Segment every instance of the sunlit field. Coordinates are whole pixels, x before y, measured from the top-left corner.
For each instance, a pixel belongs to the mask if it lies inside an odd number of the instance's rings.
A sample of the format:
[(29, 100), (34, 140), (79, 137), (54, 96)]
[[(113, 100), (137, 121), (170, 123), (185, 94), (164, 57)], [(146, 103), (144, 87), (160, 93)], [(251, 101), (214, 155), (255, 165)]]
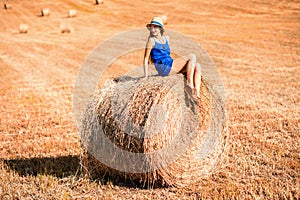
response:
[[(0, 11), (0, 152), (0, 199), (300, 199), (300, 193), (300, 11), (300, 1), (272, 0), (268, 1), (256, 0), (243, 1), (233, 0), (215, 0), (211, 1), (191, 0), (184, 1), (176, 0), (171, 2), (162, 0), (146, 1), (107, 0), (97, 6), (93, 0), (63, 0), (51, 1), (43, 0), (36, 2), (28, 0), (2, 0)], [(215, 63), (223, 80), (226, 94), (226, 104), (228, 132), (229, 136), (222, 166), (196, 184), (184, 188), (166, 187), (147, 189), (121, 182), (117, 184), (111, 180), (92, 179), (82, 173), (80, 162), (81, 153), (79, 131), (74, 121), (73, 108), (73, 93), (78, 72), (90, 52), (102, 42), (119, 33), (144, 27), (153, 16), (162, 14), (168, 15), (168, 23), (164, 28), (182, 33), (197, 42), (210, 56)], [(143, 66), (143, 51), (136, 51), (115, 61), (99, 81), (100, 86), (105, 79), (123, 75), (134, 66)], [(28, 28), (27, 33), (19, 34), (19, 24), (26, 24)], [(50, 10), (50, 16), (41, 16), (41, 11), (44, 7)], [(61, 33), (62, 24), (72, 29), (69, 33)], [(70, 9), (77, 10), (77, 16), (67, 17)]]

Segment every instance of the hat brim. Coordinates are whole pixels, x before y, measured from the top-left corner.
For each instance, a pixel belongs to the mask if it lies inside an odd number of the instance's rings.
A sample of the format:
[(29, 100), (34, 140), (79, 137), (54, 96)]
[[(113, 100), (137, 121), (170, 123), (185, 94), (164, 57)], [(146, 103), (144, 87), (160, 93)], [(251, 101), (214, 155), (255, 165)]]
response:
[[(146, 25), (146, 26), (149, 31), (150, 31), (150, 25), (153, 25), (151, 24), (152, 23)], [(164, 29), (164, 28), (160, 26), (159, 26), (163, 31)], [(153, 24), (156, 25), (158, 24)]]
[(163, 28), (163, 25), (160, 23), (156, 21), (151, 21), (150, 23), (145, 26), (149, 29), (149, 26), (152, 25), (156, 25), (160, 27), (161, 28)]

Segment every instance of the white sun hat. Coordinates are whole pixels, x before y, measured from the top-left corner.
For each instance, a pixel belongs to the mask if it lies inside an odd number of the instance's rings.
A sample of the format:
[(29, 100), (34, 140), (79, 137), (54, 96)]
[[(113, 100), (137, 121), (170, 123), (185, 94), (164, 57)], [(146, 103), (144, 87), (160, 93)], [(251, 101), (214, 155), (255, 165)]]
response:
[(158, 16), (154, 17), (153, 18), (150, 23), (145, 26), (148, 28), (148, 30), (151, 24), (156, 25), (162, 28), (163, 28), (164, 22), (163, 24), (163, 19), (160, 17), (156, 17)]

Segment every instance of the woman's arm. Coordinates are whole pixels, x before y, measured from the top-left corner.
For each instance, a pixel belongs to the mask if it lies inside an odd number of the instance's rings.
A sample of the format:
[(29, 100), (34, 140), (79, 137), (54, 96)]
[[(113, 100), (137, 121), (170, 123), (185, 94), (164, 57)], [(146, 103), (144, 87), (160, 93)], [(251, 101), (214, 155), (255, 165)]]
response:
[(149, 38), (146, 45), (144, 56), (144, 64), (143, 62), (144, 69), (144, 73), (146, 78), (148, 78), (148, 67), (150, 55), (151, 51), (154, 46), (154, 42), (152, 38), (149, 37)]
[(170, 37), (169, 36), (165, 36), (166, 39), (169, 44)]

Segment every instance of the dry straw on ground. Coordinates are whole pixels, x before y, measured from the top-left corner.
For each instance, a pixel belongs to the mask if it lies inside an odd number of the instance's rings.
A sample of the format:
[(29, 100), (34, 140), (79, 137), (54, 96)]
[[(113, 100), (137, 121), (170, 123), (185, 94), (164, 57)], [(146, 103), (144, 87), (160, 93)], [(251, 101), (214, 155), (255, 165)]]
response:
[[(200, 107), (189, 96), (183, 74), (164, 77), (157, 76), (142, 80), (126, 77), (115, 80), (109, 80), (95, 94), (87, 109), (82, 122), (81, 135), (81, 142), (83, 151), (82, 164), (86, 172), (93, 178), (101, 178), (107, 176), (114, 180), (124, 179), (139, 182), (146, 186), (172, 185), (179, 187), (183, 187), (193, 184), (212, 172), (221, 162), (221, 154), (224, 150), (226, 134), (225, 127), (225, 113), (224, 108), (220, 103), (207, 83), (202, 80)], [(137, 161), (128, 156), (127, 152), (142, 154), (142, 169), (134, 169), (134, 165), (140, 165)], [(108, 151), (107, 139), (114, 145), (126, 153), (120, 154), (112, 150)], [(105, 164), (98, 159), (103, 156), (107, 159)], [(108, 167), (107, 162), (117, 167)]]

